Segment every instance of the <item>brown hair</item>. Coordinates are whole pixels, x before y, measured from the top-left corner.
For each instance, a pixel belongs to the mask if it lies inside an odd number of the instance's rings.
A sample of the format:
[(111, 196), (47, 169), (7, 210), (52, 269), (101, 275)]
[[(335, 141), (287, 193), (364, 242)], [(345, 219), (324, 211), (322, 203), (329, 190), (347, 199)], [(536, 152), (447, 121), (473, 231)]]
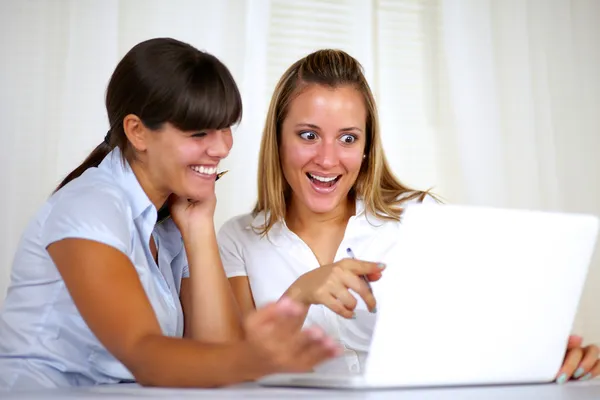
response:
[(227, 67), (213, 55), (200, 51), (188, 44), (169, 38), (156, 38), (139, 43), (130, 50), (118, 64), (110, 79), (106, 94), (106, 106), (110, 127), (105, 140), (96, 147), (83, 163), (71, 172), (57, 187), (57, 191), (91, 167), (97, 167), (109, 152), (116, 147), (120, 148), (124, 160), (132, 161), (133, 153), (123, 127), (123, 119), (130, 114), (138, 116), (145, 126), (153, 130), (159, 130), (167, 121), (180, 130), (224, 129), (240, 121), (242, 115), (242, 100), (237, 86)]
[(344, 86), (352, 86), (362, 94), (367, 111), (366, 131), (367, 135), (365, 150), (366, 159), (349, 194), (360, 197), (364, 202), (366, 211), (381, 218), (391, 220), (400, 220), (403, 202), (415, 199), (422, 201), (429, 192), (410, 189), (401, 183), (392, 173), (385, 156), (381, 141), (376, 103), (360, 64), (355, 58), (340, 50), (325, 49), (314, 52), (294, 63), (283, 75), (276, 86), (268, 111), (261, 143), (258, 168), (258, 200), (253, 211), (254, 216), (265, 211), (265, 222), (257, 231), (265, 235), (275, 223), (284, 219), (286, 212), (286, 200), (290, 198), (291, 188), (283, 176), (279, 150), (282, 124), (286, 117), (291, 101), (309, 85), (321, 85), (333, 88)]

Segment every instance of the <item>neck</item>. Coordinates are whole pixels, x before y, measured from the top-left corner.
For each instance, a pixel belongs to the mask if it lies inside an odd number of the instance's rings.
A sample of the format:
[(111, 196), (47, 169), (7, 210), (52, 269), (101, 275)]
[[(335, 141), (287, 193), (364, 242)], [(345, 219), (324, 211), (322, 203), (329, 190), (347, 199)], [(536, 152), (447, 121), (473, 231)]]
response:
[(335, 228), (346, 225), (349, 219), (355, 212), (355, 202), (349, 198), (327, 213), (316, 213), (312, 211), (299, 201), (292, 197), (291, 201), (286, 214), (286, 223), (289, 229), (295, 233), (302, 232), (323, 231), (329, 228)]
[(129, 163), (133, 172), (141, 186), (143, 190), (150, 200), (156, 209), (159, 210), (163, 205), (167, 201), (169, 194), (161, 190), (154, 184), (152, 179), (150, 179), (149, 173), (142, 163), (138, 161), (133, 161)]

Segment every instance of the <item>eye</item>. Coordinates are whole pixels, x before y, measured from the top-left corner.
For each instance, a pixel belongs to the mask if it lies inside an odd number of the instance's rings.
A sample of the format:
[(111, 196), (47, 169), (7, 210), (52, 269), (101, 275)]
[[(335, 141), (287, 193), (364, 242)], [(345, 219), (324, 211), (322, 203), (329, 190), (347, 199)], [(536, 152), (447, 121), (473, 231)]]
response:
[(305, 140), (315, 140), (317, 137), (316, 133), (312, 131), (304, 131), (299, 134), (299, 136)]
[(200, 138), (203, 137), (204, 137), (208, 134), (205, 132), (199, 132), (192, 134), (192, 137)]
[(346, 144), (350, 144), (354, 143), (357, 139), (355, 135), (349, 134), (343, 134), (341, 138), (342, 142)]

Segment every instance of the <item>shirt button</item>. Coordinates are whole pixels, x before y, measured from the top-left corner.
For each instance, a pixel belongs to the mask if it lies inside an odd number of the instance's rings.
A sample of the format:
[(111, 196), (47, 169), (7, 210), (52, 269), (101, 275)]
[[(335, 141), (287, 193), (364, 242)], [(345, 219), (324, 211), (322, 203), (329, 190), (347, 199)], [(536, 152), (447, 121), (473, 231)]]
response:
[(358, 373), (359, 372), (359, 368), (357, 364), (352, 364), (350, 367), (350, 371), (354, 373)]

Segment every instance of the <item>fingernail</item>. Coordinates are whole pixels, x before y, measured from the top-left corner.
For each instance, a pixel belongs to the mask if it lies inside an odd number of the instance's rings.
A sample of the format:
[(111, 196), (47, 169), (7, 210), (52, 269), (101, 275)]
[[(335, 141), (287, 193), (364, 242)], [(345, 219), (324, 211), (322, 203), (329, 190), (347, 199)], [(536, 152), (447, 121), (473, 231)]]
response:
[(385, 269), (386, 265), (382, 263), (378, 263), (377, 267), (380, 269)]
[(592, 375), (591, 373), (587, 373), (587, 374), (583, 376), (583, 377), (579, 380), (584, 381), (591, 379)]
[(575, 377), (573, 378), (580, 378), (584, 373), (585, 372), (583, 368), (579, 367), (575, 372), (573, 376)]
[(566, 373), (563, 373), (558, 377), (557, 382), (559, 384), (563, 384), (567, 381), (567, 377)]
[(350, 319), (351, 319), (355, 320), (356, 318), (356, 313), (353, 313), (353, 314)]
[(375, 305), (371, 311), (371, 313), (375, 314), (376, 312), (377, 314), (377, 308)]

